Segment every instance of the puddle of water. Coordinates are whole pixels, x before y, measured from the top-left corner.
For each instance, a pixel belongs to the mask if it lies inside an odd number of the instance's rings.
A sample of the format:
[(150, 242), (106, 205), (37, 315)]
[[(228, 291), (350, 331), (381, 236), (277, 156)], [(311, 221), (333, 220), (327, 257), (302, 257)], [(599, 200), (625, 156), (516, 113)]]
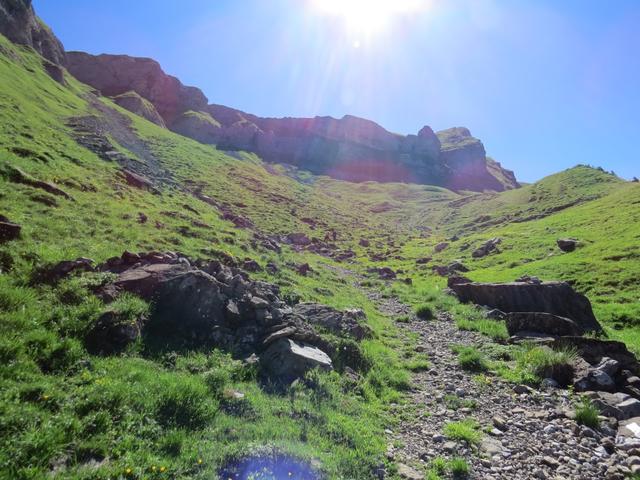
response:
[(307, 463), (293, 457), (278, 455), (272, 456), (260, 456), (246, 457), (229, 463), (219, 471), (219, 480), (226, 480), (321, 480), (321, 476)]

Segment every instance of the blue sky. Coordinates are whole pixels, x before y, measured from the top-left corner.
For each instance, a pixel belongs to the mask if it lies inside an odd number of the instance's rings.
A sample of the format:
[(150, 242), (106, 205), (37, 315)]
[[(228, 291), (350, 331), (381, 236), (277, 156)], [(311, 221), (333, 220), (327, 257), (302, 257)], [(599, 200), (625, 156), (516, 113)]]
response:
[(466, 126), (483, 141), (489, 154), (515, 172), (520, 180), (532, 181), (581, 162), (601, 166), (624, 177), (640, 176), (640, 1), (570, 0), (407, 0), (406, 4), (421, 4), (419, 9), (395, 10), (389, 5), (402, 5), (405, 0), (378, 0), (380, 16), (356, 5), (348, 14), (319, 7), (320, 0), (112, 0), (105, 2), (80, 0), (33, 0), (37, 12), (53, 29), (68, 50), (82, 50), (94, 53), (121, 53), (156, 58), (167, 72), (204, 91), (211, 103), (220, 103), (263, 116), (356, 115), (371, 119), (393, 132), (414, 134), (425, 124), (437, 130), (453, 126)]

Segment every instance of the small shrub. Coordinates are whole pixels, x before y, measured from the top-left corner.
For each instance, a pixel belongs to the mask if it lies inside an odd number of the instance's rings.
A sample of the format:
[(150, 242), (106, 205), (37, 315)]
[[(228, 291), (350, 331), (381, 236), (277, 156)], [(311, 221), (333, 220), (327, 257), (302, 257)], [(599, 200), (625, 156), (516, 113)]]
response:
[(443, 474), (446, 472), (447, 466), (447, 462), (445, 458), (441, 457), (435, 457), (430, 463), (430, 468), (438, 474)]
[(447, 423), (443, 430), (446, 437), (452, 440), (465, 441), (472, 446), (480, 443), (482, 435), (479, 430), (480, 426), (476, 420), (469, 418), (460, 421)]
[(434, 314), (431, 306), (427, 304), (424, 304), (419, 306), (416, 310), (416, 315), (419, 319), (424, 320), (431, 320), (434, 318)]
[(588, 427), (594, 429), (598, 429), (600, 426), (599, 411), (598, 409), (589, 398), (583, 396), (579, 404), (576, 409), (576, 422), (580, 424)]
[(212, 395), (216, 398), (221, 398), (224, 391), (227, 386), (231, 381), (230, 377), (229, 372), (221, 368), (216, 368), (204, 374), (204, 380)]

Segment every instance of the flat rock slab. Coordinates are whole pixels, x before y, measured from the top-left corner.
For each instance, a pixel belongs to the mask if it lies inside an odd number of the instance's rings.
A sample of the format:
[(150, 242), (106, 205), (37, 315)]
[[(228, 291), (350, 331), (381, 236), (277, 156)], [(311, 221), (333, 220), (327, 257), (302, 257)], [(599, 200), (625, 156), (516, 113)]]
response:
[(533, 332), (558, 336), (564, 336), (568, 335), (575, 336), (582, 335), (583, 331), (581, 327), (573, 320), (548, 313), (540, 312), (515, 312), (507, 314), (506, 325), (508, 331), (510, 335), (515, 335), (521, 332)]

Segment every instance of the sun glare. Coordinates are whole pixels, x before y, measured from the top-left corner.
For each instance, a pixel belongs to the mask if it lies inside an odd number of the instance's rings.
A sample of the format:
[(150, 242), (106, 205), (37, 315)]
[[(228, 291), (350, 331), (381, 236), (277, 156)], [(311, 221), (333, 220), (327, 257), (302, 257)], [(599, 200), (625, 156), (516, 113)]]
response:
[(344, 21), (349, 33), (370, 36), (389, 28), (397, 17), (414, 13), (423, 8), (427, 2), (423, 0), (313, 0), (313, 5), (319, 12), (337, 17)]

